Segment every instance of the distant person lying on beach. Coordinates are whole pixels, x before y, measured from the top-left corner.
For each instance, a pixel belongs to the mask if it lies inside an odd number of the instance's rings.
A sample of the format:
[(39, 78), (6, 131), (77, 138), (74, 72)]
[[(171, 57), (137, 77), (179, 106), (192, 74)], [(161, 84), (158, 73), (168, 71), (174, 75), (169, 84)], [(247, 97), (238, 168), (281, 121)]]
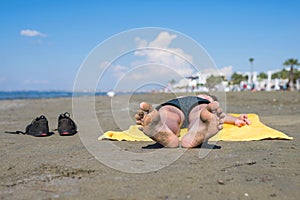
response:
[(243, 114), (237, 117), (223, 113), (216, 98), (214, 96), (201, 94), (197, 96), (185, 96), (170, 100), (160, 105), (154, 109), (148, 102), (141, 102), (140, 107), (135, 116), (136, 124), (143, 126), (141, 128), (145, 135), (146, 135), (155, 141), (166, 147), (179, 147), (179, 140), (180, 128), (188, 128), (188, 133), (181, 138), (181, 147), (190, 148), (196, 147), (218, 133), (223, 127), (223, 123), (233, 124), (240, 127), (251, 123), (245, 114)]

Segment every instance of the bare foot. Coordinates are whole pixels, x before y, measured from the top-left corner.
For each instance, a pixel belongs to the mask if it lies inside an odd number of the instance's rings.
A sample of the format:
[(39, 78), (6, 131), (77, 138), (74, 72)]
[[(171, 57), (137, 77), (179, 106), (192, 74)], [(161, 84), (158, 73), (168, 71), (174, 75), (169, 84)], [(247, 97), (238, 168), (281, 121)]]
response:
[(219, 103), (215, 101), (208, 104), (204, 104), (194, 107), (190, 113), (189, 119), (190, 121), (188, 133), (182, 138), (182, 146), (186, 148), (191, 148), (196, 147), (202, 143), (206, 141), (213, 136), (220, 130), (223, 128), (224, 119), (225, 115), (219, 107)]
[(177, 136), (171, 131), (167, 125), (162, 119), (162, 117), (167, 116), (167, 113), (162, 113), (153, 108), (149, 103), (143, 102), (140, 104), (140, 108), (135, 116), (136, 122), (136, 124), (141, 125), (141, 129), (145, 134), (146, 135), (155, 141), (166, 147), (178, 147), (179, 143), (179, 140)]

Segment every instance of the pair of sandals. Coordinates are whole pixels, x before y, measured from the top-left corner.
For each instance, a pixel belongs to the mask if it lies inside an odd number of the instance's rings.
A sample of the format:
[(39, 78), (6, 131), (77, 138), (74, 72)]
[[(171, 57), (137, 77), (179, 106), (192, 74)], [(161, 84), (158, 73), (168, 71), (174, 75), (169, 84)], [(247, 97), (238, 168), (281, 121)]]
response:
[[(53, 135), (55, 133), (49, 131), (48, 121), (46, 117), (42, 114), (41, 116), (34, 119), (30, 124), (26, 126), (25, 132), (21, 131), (10, 132), (6, 131), (6, 133), (16, 134), (20, 134), (29, 135), (37, 137), (45, 137)], [(57, 129), (52, 130), (54, 131), (58, 131), (61, 136), (69, 136), (73, 135), (77, 133), (77, 127), (74, 121), (70, 118), (70, 114), (67, 112), (64, 113), (59, 115), (58, 120), (58, 124)]]

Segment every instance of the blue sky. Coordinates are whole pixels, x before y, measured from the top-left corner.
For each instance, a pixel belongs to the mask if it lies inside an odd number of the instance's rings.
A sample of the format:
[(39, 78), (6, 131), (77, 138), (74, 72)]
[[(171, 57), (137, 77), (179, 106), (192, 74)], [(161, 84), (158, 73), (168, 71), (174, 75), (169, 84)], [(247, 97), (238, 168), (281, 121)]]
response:
[[(300, 59), (300, 14), (299, 9), (300, 1), (294, 0), (242, 0), (199, 0), (175, 1), (171, 0), (133, 1), (107, 1), (41, 0), (2, 0), (0, 6), (0, 23), (2, 27), (0, 33), (0, 90), (72, 90), (77, 73), (84, 60), (97, 45), (114, 35), (132, 29), (146, 27), (160, 27), (177, 31), (193, 39), (205, 48), (220, 69), (226, 66), (232, 66), (233, 71), (245, 72), (249, 71), (250, 65), (248, 59), (254, 57), (254, 70), (259, 72), (283, 68), (282, 63), (289, 58), (295, 58)], [(104, 90), (114, 86), (106, 86)]]

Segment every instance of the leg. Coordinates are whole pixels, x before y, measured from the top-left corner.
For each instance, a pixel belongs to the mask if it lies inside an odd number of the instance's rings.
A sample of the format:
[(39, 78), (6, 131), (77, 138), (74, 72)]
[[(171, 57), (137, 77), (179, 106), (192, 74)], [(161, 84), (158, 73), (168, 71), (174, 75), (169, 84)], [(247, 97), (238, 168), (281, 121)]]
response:
[(152, 107), (149, 103), (143, 102), (140, 105), (140, 109), (135, 116), (137, 125), (142, 125), (142, 131), (148, 136), (155, 141), (166, 147), (178, 147), (179, 143), (178, 136), (180, 132), (180, 126), (184, 118), (183, 113), (177, 108), (173, 106), (164, 106), (158, 111)]
[(196, 147), (200, 144), (206, 141), (211, 137), (215, 135), (218, 131), (222, 129), (225, 115), (219, 107), (219, 103), (215, 101), (208, 104), (204, 104), (200, 105), (197, 106), (192, 109), (189, 115), (189, 128), (188, 132), (182, 139), (182, 146), (187, 148), (191, 148)]

